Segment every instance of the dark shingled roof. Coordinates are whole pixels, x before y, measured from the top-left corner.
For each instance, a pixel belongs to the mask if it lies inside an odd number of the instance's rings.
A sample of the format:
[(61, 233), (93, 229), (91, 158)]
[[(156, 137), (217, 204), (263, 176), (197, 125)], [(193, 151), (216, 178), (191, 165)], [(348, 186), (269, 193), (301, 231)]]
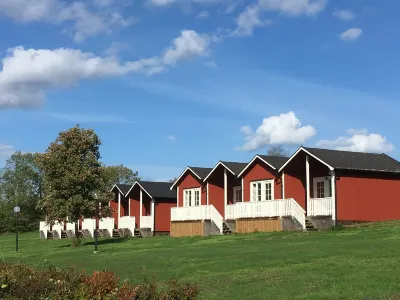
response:
[(200, 177), (200, 179), (204, 179), (212, 170), (212, 168), (193, 167), (191, 167), (189, 166), (190, 169)]
[(278, 170), (280, 168), (284, 165), (289, 158), (287, 157), (272, 156), (264, 155), (257, 155), (261, 158), (267, 162), (271, 165)]
[(336, 169), (353, 170), (372, 171), (383, 172), (400, 173), (400, 162), (392, 158), (385, 154), (380, 154), (334, 150), (302, 147), (307, 151), (314, 155), (332, 167)]
[(126, 194), (130, 189), (132, 186), (133, 185), (123, 184), (116, 184), (116, 185), (118, 188), (123, 194), (123, 195), (127, 195)]
[(222, 163), (233, 172), (234, 172), (235, 175), (238, 175), (247, 165), (247, 163), (235, 162), (231, 162), (221, 161), (221, 163)]
[(171, 184), (170, 182), (158, 182), (142, 181), (138, 181), (139, 184), (154, 198), (167, 198), (176, 199), (176, 191), (172, 191), (170, 190)]

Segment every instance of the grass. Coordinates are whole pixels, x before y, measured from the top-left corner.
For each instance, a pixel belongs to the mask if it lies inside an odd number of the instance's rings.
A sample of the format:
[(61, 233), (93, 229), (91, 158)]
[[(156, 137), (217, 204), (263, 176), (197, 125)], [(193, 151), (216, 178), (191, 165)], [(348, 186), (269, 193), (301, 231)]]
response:
[(81, 247), (74, 249), (69, 247), (69, 240), (39, 240), (39, 233), (20, 234), (20, 252), (15, 254), (15, 235), (0, 236), (0, 259), (23, 262), (30, 264), (42, 263), (45, 259), (58, 266), (75, 266), (90, 272), (96, 270), (108, 270), (116, 272), (122, 280), (128, 278), (134, 281), (141, 280), (144, 275), (155, 275), (158, 280), (165, 281), (175, 278), (197, 283), (201, 289), (201, 298), (206, 299), (400, 299), (400, 222), (390, 222), (345, 229), (336, 231), (305, 233), (286, 232), (207, 237), (176, 238), (158, 237), (143, 239), (108, 239), (100, 240), (99, 253), (94, 254), (93, 241), (88, 241)]

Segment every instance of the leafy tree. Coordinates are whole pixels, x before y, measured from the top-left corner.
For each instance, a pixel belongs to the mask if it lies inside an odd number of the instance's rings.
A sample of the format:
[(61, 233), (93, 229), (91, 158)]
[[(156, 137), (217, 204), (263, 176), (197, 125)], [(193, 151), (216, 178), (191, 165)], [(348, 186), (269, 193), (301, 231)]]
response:
[(138, 176), (138, 172), (135, 172), (129, 168), (122, 165), (118, 165), (114, 166), (104, 166), (104, 174), (106, 183), (108, 188), (110, 188), (115, 184), (132, 184), (136, 181), (141, 179)]
[(49, 220), (67, 220), (75, 223), (75, 238), (72, 245), (79, 245), (80, 241), (78, 234), (78, 221), (80, 217), (100, 217), (109, 214), (108, 207), (109, 195), (105, 180), (104, 169), (100, 161), (100, 155), (99, 146), (102, 144), (99, 138), (92, 129), (83, 129), (78, 125), (68, 130), (60, 133), (55, 142), (51, 143), (46, 152), (39, 157), (40, 166), (43, 171), (44, 195), (39, 204), (42, 209), (44, 209)]
[(22, 231), (36, 230), (38, 227), (38, 223), (41, 217), (41, 213), (36, 208), (42, 194), (41, 179), (41, 173), (36, 161), (38, 154), (15, 152), (6, 162), (4, 168), (0, 170), (0, 232), (10, 231), (14, 229), (14, 216), (13, 209), (17, 204), (22, 208), (19, 217), (18, 228)]
[(171, 183), (175, 183), (178, 178), (176, 177), (175, 177), (171, 179), (167, 182)]
[(272, 156), (285, 157), (289, 157), (290, 155), (290, 154), (288, 150), (281, 146), (272, 146), (274, 147), (270, 147), (267, 152), (267, 155)]

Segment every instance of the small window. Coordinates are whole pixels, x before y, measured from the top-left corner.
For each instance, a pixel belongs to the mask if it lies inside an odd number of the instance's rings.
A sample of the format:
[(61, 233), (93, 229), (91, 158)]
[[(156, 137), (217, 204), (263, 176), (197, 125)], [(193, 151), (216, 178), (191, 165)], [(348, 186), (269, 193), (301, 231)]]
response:
[(242, 190), (240, 186), (236, 187), (234, 187), (233, 190), (233, 202), (235, 203), (242, 202)]
[(325, 196), (325, 192), (324, 185), (325, 185), (324, 181), (318, 181), (317, 184), (317, 198), (324, 198)]
[(272, 180), (265, 180), (263, 181), (253, 182), (251, 186), (252, 190), (252, 201), (269, 201), (274, 199), (274, 189), (273, 191), (274, 185), (273, 187), (274, 181)]
[(201, 193), (200, 188), (195, 188), (193, 189), (185, 189), (184, 192), (184, 207), (193, 206), (200, 206), (200, 198)]

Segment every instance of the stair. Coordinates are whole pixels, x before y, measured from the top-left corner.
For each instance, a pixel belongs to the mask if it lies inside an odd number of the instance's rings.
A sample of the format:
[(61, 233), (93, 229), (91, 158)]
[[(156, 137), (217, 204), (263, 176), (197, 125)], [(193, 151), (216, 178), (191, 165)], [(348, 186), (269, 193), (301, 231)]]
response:
[(306, 227), (306, 231), (318, 231), (318, 230), (309, 219), (306, 219), (305, 222)]
[(229, 225), (224, 221), (223, 224), (223, 235), (225, 235), (232, 234), (233, 232), (233, 231)]
[(99, 230), (95, 230), (94, 233), (94, 235), (98, 237), (98, 238), (102, 237), (100, 231)]
[(143, 238), (143, 236), (140, 230), (135, 228), (134, 231), (134, 237)]
[(113, 229), (112, 236), (114, 238), (118, 238), (122, 237), (122, 235), (119, 229)]
[(64, 231), (64, 229), (61, 233), (61, 238), (63, 239), (67, 239), (68, 237), (67, 231)]
[(53, 232), (52, 231), (48, 231), (47, 234), (47, 239), (53, 239), (54, 237), (53, 236)]

